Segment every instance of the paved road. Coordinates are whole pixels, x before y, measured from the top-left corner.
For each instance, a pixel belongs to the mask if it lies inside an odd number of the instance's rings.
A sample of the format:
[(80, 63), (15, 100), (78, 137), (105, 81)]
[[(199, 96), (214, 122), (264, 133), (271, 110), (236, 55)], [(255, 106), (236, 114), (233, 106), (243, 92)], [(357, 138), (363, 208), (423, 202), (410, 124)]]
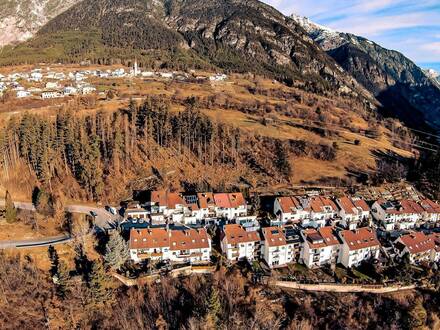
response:
[[(114, 228), (119, 219), (119, 215), (112, 215), (103, 208), (81, 205), (69, 205), (65, 208), (67, 212), (91, 215), (91, 212), (96, 213), (95, 222), (95, 230), (104, 230)], [(0, 249), (13, 248), (24, 248), (44, 246), (66, 243), (72, 239), (66, 235), (61, 235), (59, 236), (42, 238), (38, 239), (24, 240), (0, 241)], [(26, 202), (13, 202), (16, 208), (24, 210), (35, 211), (35, 208), (32, 203)], [(0, 206), (4, 206), (5, 201), (0, 199)]]

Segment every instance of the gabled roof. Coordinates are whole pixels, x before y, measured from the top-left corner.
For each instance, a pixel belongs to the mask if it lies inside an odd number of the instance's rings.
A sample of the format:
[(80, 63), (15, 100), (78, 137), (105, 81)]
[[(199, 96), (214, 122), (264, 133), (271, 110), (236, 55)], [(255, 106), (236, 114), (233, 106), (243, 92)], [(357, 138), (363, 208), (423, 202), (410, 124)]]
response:
[(206, 229), (202, 228), (203, 229), (196, 229), (174, 230), (171, 231), (170, 244), (170, 250), (179, 250), (194, 249), (209, 248), (209, 240), (208, 235)]
[(400, 239), (401, 243), (406, 246), (410, 254), (416, 254), (426, 252), (435, 248), (435, 243), (433, 239), (426, 235), (422, 232), (413, 232), (406, 235), (401, 236)]
[(256, 231), (247, 231), (241, 226), (237, 224), (229, 224), (224, 226), (223, 230), (224, 234), (224, 238), (222, 239), (226, 239), (228, 244), (232, 244), (252, 242), (257, 242), (261, 241), (259, 233)]
[(178, 229), (172, 230), (168, 230), (165, 228), (158, 228), (136, 229), (132, 228), (130, 232), (130, 236), (129, 249), (149, 249), (169, 247), (172, 250), (184, 250), (205, 248), (209, 248), (209, 238), (206, 229), (186, 229), (182, 230)]
[(242, 193), (215, 193), (214, 196), (215, 203), (217, 207), (226, 208), (237, 208), (241, 206), (245, 206), (246, 205), (245, 200)]
[(318, 213), (322, 213), (322, 212), (326, 213), (328, 211), (325, 211), (325, 207), (329, 207), (334, 212), (338, 211), (338, 209), (334, 202), (329, 198), (328, 197), (320, 196), (316, 196), (318, 197), (313, 197), (310, 202), (310, 207), (313, 212)]
[(199, 193), (197, 194), (199, 205), (199, 206), (201, 209), (205, 209), (210, 207), (214, 207), (215, 206), (215, 202), (214, 195), (212, 192), (207, 192), (205, 193)]
[(303, 208), (302, 207), (301, 204), (297, 198), (292, 196), (293, 197), (290, 196), (286, 197), (279, 197), (277, 198), (280, 205), (283, 213), (291, 213)]
[(345, 196), (340, 198), (337, 201), (339, 205), (344, 211), (347, 214), (357, 215), (360, 212), (367, 212), (370, 210), (366, 202), (363, 200), (359, 198), (353, 198)]
[(163, 191), (151, 191), (150, 200), (150, 202), (155, 204), (156, 205), (161, 206), (165, 206), (170, 209), (174, 209), (177, 205), (186, 205), (186, 204), (180, 193), (176, 193), (165, 191), (161, 190)]
[(350, 251), (351, 250), (355, 250), (362, 249), (370, 247), (380, 246), (380, 243), (377, 238), (376, 233), (373, 229), (367, 228), (360, 228), (356, 230), (345, 230), (340, 232), (340, 235), (346, 243)]
[(378, 203), (387, 214), (421, 214), (425, 211), (424, 210), (418, 203), (412, 200), (391, 201), (387, 201), (383, 199), (379, 199), (376, 203)]
[(338, 239), (334, 233), (334, 228), (330, 226), (322, 227), (317, 230), (312, 228), (306, 229), (302, 232), (310, 248), (319, 248), (336, 245), (340, 244)]
[(130, 232), (130, 236), (129, 247), (131, 249), (142, 249), (157, 248), (170, 247), (170, 239), (168, 231), (164, 228), (160, 228), (138, 229), (132, 228)]
[(440, 213), (440, 205), (428, 199), (425, 199), (421, 201), (420, 204), (425, 211), (429, 213)]
[(278, 227), (266, 227), (268, 228), (263, 228), (263, 235), (265, 239), (265, 241), (269, 247), (275, 247), (280, 246), (287, 245), (286, 238), (284, 233), (282, 229)]

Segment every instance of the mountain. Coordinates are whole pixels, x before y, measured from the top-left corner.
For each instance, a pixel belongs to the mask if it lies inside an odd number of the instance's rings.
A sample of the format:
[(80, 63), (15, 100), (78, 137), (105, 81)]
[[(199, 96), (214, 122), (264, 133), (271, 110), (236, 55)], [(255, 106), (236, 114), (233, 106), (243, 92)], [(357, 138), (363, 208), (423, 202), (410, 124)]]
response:
[(256, 0), (207, 0), (202, 3), (198, 0), (85, 0), (75, 5), (53, 19), (41, 29), (33, 39), (16, 47), (6, 47), (0, 56), (0, 65), (49, 61), (65, 62), (86, 59), (99, 63), (119, 61), (132, 61), (135, 56), (142, 65), (176, 68), (220, 68), (227, 71), (256, 73), (272, 77), (291, 85), (298, 84), (321, 93), (338, 91), (342, 93), (373, 99), (371, 95), (362, 87), (313, 42), (300, 26), (273, 8)]
[(24, 41), (30, 38), (45, 24), (51, 19), (67, 9), (72, 5), (80, 1), (78, 0), (0, 0), (0, 32), (0, 47), (9, 44)]
[(409, 125), (414, 127), (429, 126), (436, 129), (440, 129), (440, 85), (409, 59), (400, 53), (396, 51), (386, 49), (368, 39), (351, 34), (338, 32), (321, 26), (303, 17), (292, 15), (291, 17), (295, 23), (301, 25), (308, 35), (342, 67), (356, 79), (358, 83), (374, 94), (383, 106), (383, 111), (386, 115), (397, 116)]

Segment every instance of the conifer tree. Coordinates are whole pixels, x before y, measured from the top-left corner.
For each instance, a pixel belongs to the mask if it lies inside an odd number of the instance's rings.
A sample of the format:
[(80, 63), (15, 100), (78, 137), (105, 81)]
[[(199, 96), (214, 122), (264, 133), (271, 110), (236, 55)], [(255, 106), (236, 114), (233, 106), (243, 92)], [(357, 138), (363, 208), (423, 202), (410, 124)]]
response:
[(106, 252), (104, 257), (106, 264), (114, 270), (117, 270), (121, 268), (129, 258), (129, 250), (127, 244), (120, 234), (116, 231), (111, 234), (106, 247)]
[(93, 263), (90, 275), (89, 287), (90, 291), (91, 298), (91, 302), (95, 304), (102, 304), (109, 300), (113, 294), (111, 286), (111, 277), (106, 274), (104, 266), (102, 261), (98, 260)]
[(213, 287), (208, 300), (207, 305), (208, 310), (207, 317), (207, 322), (211, 327), (216, 328), (218, 327), (219, 321), (219, 317), (221, 314), (221, 305), (218, 291), (216, 287)]
[(6, 220), (8, 223), (12, 223), (16, 221), (17, 215), (17, 211), (12, 200), (11, 193), (10, 195), (9, 191), (6, 191), (5, 202), (5, 216)]

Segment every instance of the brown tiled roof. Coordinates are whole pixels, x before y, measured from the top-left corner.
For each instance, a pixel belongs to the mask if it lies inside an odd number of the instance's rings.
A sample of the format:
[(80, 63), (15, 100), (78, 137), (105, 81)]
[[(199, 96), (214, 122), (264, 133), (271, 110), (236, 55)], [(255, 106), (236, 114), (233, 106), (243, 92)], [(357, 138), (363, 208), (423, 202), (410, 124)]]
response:
[(429, 213), (440, 213), (440, 205), (428, 199), (425, 199), (420, 202), (420, 203), (424, 210)]
[(320, 196), (316, 196), (318, 197), (313, 197), (310, 202), (310, 206), (313, 212), (318, 213), (324, 212), (324, 207), (326, 206), (331, 207), (332, 211), (337, 211), (338, 209), (334, 202), (329, 198), (328, 197)]
[(239, 225), (237, 224), (229, 224), (224, 226), (223, 231), (225, 236), (224, 237), (227, 241), (228, 244), (233, 244), (251, 242), (256, 242), (260, 241), (260, 236), (258, 232), (256, 231), (252, 231), (248, 232)]
[(304, 229), (303, 233), (308, 243), (311, 248), (320, 248), (340, 244), (337, 238), (334, 234), (334, 228), (330, 226), (327, 227), (323, 227), (318, 229), (318, 230), (310, 228), (311, 229)]
[(182, 205), (186, 205), (186, 204), (180, 193), (176, 193), (165, 191), (153, 191), (151, 192), (151, 196), (150, 198), (152, 203), (153, 203), (160, 206), (165, 206), (170, 209), (174, 209), (175, 208), (177, 204)]
[(170, 247), (170, 239), (168, 231), (164, 228), (151, 228), (149, 229), (131, 229), (130, 233), (130, 237), (129, 248), (132, 249), (142, 249), (157, 248)]
[(170, 247), (170, 250), (181, 250), (205, 248), (209, 248), (209, 238), (205, 229), (168, 230), (164, 228), (150, 228), (146, 229), (132, 229), (130, 232), (130, 238), (129, 249), (146, 249)]
[(174, 230), (171, 231), (170, 244), (170, 250), (179, 250), (194, 249), (209, 248), (209, 240), (208, 235), (206, 229), (202, 229), (196, 229)]
[(263, 235), (268, 246), (273, 247), (282, 246), (287, 244), (286, 239), (286, 238), (282, 229), (278, 227), (266, 227), (268, 228), (263, 228)]
[(410, 254), (415, 254), (419, 253), (426, 252), (435, 248), (435, 243), (433, 239), (426, 235), (422, 232), (413, 232), (409, 234), (400, 237), (401, 242), (407, 247)]
[(346, 214), (358, 214), (359, 210), (359, 209), (363, 211), (367, 212), (370, 210), (367, 204), (364, 200), (357, 198), (352, 198), (345, 196), (338, 199), (338, 203), (343, 210), (344, 210)]
[(370, 208), (366, 202), (363, 199), (357, 198), (352, 199), (352, 200), (355, 206), (362, 209), (362, 211), (369, 212), (370, 210)]
[(301, 208), (301, 205), (297, 198), (292, 196), (293, 197), (288, 196), (286, 197), (278, 197), (278, 201), (281, 207), (283, 213), (289, 213), (293, 212), (299, 208)]
[(246, 205), (244, 198), (242, 194), (243, 193), (216, 193), (218, 194), (214, 194), (214, 198), (216, 206), (223, 208), (238, 208), (239, 206)]
[(399, 204), (395, 207), (388, 208), (388, 209), (384, 207), (384, 204), (389, 203), (390, 203), (391, 206), (391, 202), (388, 202), (383, 199), (380, 199), (376, 202), (381, 205), (382, 208), (384, 208), (385, 212), (389, 214), (422, 214), (424, 211), (422, 207), (416, 202), (412, 200), (402, 200), (398, 202), (393, 202)]
[(379, 246), (380, 244), (377, 238), (376, 233), (373, 229), (367, 228), (360, 228), (356, 230), (345, 230), (340, 232), (341, 237), (345, 240), (350, 250), (355, 250), (362, 249), (370, 247)]
[(200, 208), (205, 209), (215, 206), (215, 203), (214, 194), (210, 192), (206, 192), (208, 193), (198, 193), (197, 195)]

